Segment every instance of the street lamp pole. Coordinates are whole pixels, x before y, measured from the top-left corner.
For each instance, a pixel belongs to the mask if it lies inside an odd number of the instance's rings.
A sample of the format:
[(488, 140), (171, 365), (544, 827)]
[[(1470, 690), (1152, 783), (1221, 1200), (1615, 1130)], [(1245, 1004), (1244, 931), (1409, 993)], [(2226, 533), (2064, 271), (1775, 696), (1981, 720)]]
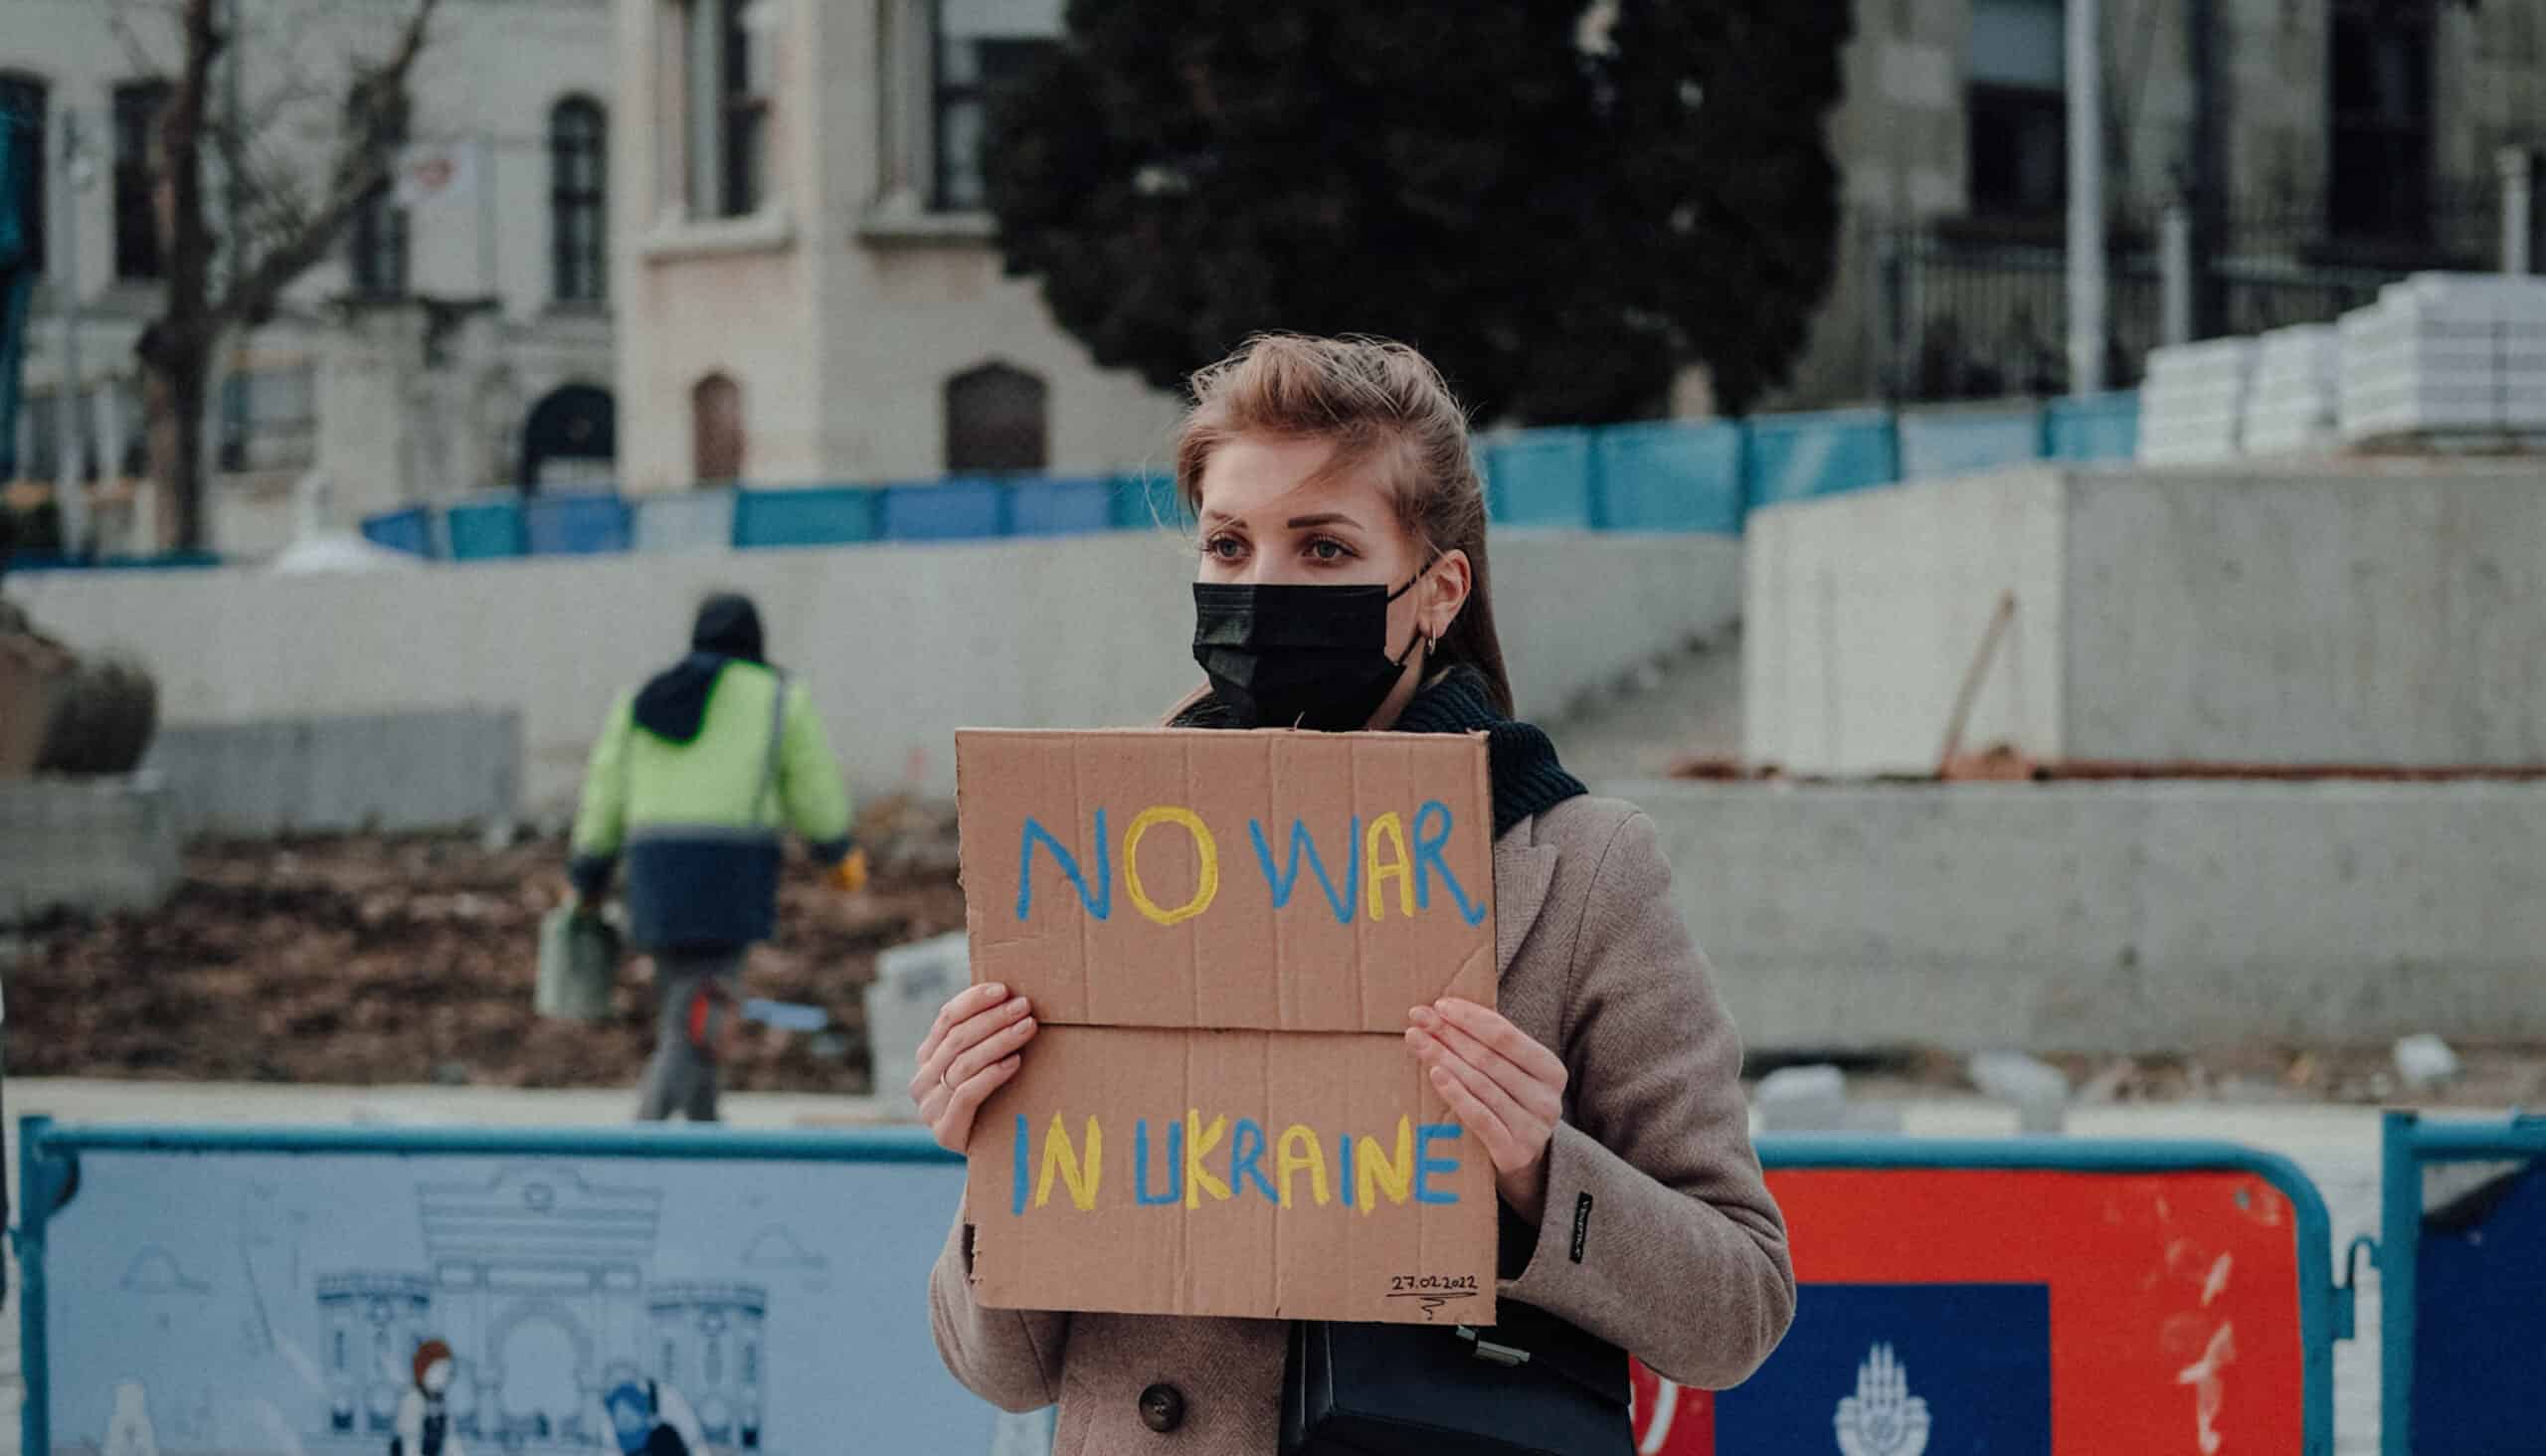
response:
[(90, 544), (86, 488), (86, 453), (81, 421), (81, 365), (79, 341), (82, 301), (78, 224), (82, 196), (92, 175), (79, 132), (77, 111), (66, 106), (62, 114), (61, 176), (63, 197), (59, 280), (60, 371), (56, 384), (59, 447), (57, 500), (66, 555), (82, 556)]

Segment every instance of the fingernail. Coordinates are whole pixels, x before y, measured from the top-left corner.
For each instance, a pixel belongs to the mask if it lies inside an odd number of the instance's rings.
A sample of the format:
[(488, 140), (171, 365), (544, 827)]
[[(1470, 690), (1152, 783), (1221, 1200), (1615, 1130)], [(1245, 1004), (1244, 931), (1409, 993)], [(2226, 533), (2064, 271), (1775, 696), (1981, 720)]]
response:
[(1035, 1027), (1035, 1021), (1030, 1015), (1017, 1022), (1020, 1027), (1029, 1032)]
[(1409, 1018), (1418, 1025), (1428, 1026), (1434, 1023), (1437, 1017), (1433, 1009), (1427, 1006), (1416, 1006), (1409, 1009)]
[(982, 989), (985, 994), (993, 998), (998, 998), (1005, 995), (1005, 988), (1000, 983), (989, 983), (984, 985)]
[(1008, 1001), (1005, 1004), (1006, 1009), (1021, 1011), (1027, 1008), (1029, 1003), (1026, 998), (1019, 996)]
[(1448, 1085), (1448, 1074), (1445, 1068), (1434, 1066), (1430, 1070), (1431, 1079), (1436, 1083), (1443, 1085)]

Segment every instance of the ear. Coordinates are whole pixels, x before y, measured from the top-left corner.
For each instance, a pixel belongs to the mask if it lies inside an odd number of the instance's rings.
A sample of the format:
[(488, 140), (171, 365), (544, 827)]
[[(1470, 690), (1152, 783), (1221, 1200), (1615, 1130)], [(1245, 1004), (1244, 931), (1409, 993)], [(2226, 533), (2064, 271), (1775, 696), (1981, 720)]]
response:
[(1463, 608), (1473, 587), (1473, 567), (1463, 550), (1453, 549), (1443, 554), (1423, 579), (1418, 621), (1425, 637), (1436, 641), (1445, 636)]

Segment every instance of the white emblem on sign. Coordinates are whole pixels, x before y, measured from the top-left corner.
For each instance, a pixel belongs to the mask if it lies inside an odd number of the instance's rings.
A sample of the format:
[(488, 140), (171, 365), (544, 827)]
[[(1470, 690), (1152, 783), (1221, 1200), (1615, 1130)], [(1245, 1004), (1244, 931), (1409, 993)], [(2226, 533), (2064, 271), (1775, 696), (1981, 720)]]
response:
[(1906, 1371), (1889, 1345), (1876, 1344), (1859, 1369), (1856, 1394), (1841, 1399), (1834, 1418), (1835, 1434), (1842, 1456), (1922, 1456), (1929, 1435), (1929, 1415), (1924, 1400), (1909, 1393)]

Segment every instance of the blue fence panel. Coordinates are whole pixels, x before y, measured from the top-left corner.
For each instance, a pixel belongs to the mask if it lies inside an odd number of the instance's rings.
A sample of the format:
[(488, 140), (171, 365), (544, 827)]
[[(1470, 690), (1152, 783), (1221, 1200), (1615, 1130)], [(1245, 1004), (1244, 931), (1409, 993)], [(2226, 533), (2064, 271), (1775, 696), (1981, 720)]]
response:
[(737, 494), (732, 543), (739, 548), (804, 547), (869, 542), (881, 539), (880, 491), (852, 486), (800, 488), (744, 489)]
[(1053, 536), (1107, 531), (1115, 527), (1115, 481), (1102, 476), (1082, 478), (1039, 478), (1015, 482), (1008, 501), (1010, 534), (1021, 536)]
[[(2390, 1112), (2384, 1123), (2382, 1231), (2378, 1250), (2382, 1356), (2381, 1448), (2388, 1456), (2443, 1452), (2458, 1456), (2508, 1456), (2540, 1450), (2536, 1395), (2539, 1352), (2546, 1351), (2546, 1116), (2515, 1117), (2505, 1122), (2424, 1122), (2412, 1113)], [(2468, 1176), (2432, 1187), (2425, 1175), (2433, 1165), (2455, 1165)]]
[(1906, 482), (1940, 479), (2037, 461), (2044, 455), (2044, 418), (2041, 409), (2030, 405), (2015, 409), (1914, 411), (1903, 413), (1898, 420), (1901, 478)]
[(1595, 476), (1599, 483), (1597, 527), (1622, 531), (1657, 531), (1737, 534), (1741, 529), (1743, 431), (1736, 423), (1664, 423), (1612, 427), (1596, 432)]
[(1754, 507), (1889, 484), (1898, 479), (1898, 439), (1893, 419), (1887, 411), (1869, 410), (1759, 417), (1750, 421), (1745, 487), (1746, 500)]
[(529, 551), (535, 555), (616, 554), (629, 550), (632, 534), (630, 505), (614, 492), (532, 496), (524, 506), (525, 535)]
[(1495, 523), (1516, 526), (1591, 527), (1599, 519), (1597, 468), (1593, 430), (1558, 428), (1535, 430), (1492, 442), (1486, 450), (1485, 469), (1490, 517)]
[(1000, 480), (975, 477), (951, 477), (934, 484), (895, 485), (882, 490), (882, 536), (895, 541), (953, 541), (995, 538), (1007, 534), (1007, 485)]
[(519, 501), (507, 500), (455, 505), (448, 510), (445, 518), (452, 559), (458, 561), (512, 558), (527, 554), (528, 544), (523, 513)]
[(2054, 400), (2047, 408), (2047, 455), (2054, 459), (2076, 461), (2128, 460), (2136, 457), (2140, 404), (2137, 391), (2124, 391), (2083, 398)]
[(1112, 522), (1118, 530), (1190, 530), (1194, 519), (1184, 510), (1172, 476), (1150, 473), (1125, 473), (1110, 477), (1109, 486), (1112, 496)]
[(434, 556), (434, 517), (430, 507), (416, 506), (402, 510), (370, 517), (361, 522), (361, 535), (376, 545), (422, 557)]
[(725, 549), (733, 545), (736, 493), (728, 488), (643, 496), (633, 502), (632, 548), (641, 554)]
[(1049, 1427), (1040, 1417), (1003, 1417), (945, 1372), (930, 1335), (927, 1280), (961, 1196), (965, 1169), (915, 1130), (793, 1135), (712, 1130), (53, 1129), (41, 1118), (21, 1122), (20, 1173), (34, 1177), (21, 1200), (22, 1450), (118, 1450), (138, 1422), (181, 1450), (385, 1450), (419, 1346), (441, 1339), (455, 1356), (450, 1431), (471, 1450), (616, 1450), (611, 1395), (629, 1389), (697, 1451), (984, 1453)]

